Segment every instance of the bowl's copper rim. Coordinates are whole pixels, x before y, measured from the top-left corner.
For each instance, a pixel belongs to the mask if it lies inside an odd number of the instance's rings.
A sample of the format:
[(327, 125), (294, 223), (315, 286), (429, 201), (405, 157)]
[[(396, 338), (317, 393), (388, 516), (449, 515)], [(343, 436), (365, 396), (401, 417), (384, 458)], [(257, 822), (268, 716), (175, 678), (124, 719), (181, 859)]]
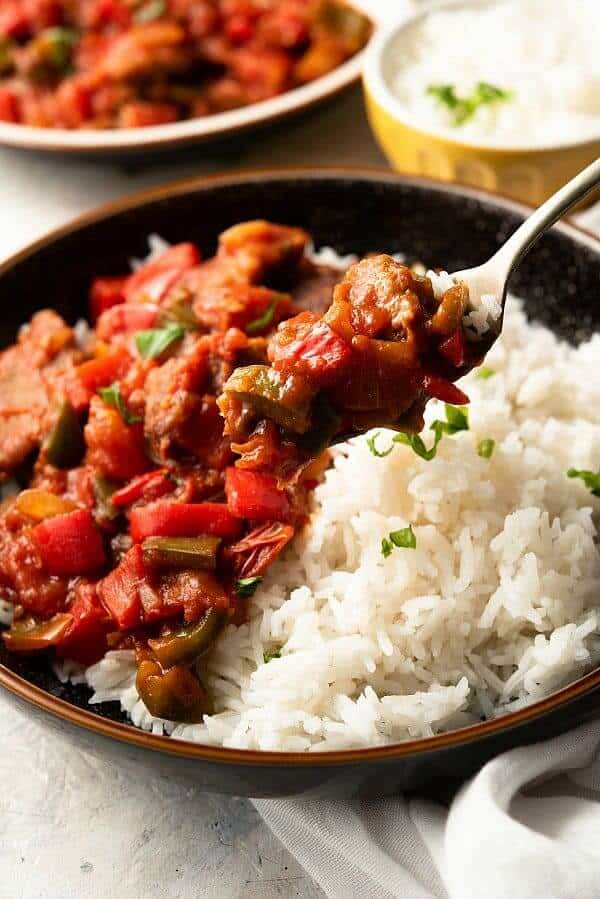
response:
[[(309, 753), (264, 751), (216, 747), (147, 733), (130, 724), (118, 723), (77, 707), (44, 691), (0, 664), (0, 685), (20, 698), (53, 715), (86, 730), (142, 748), (178, 756), (226, 764), (301, 766), (329, 766), (399, 758), (470, 743), (536, 719), (600, 687), (600, 667), (547, 697), (501, 717), (435, 736), (370, 748)], [(521, 215), (531, 212), (531, 207), (490, 191), (426, 178), (406, 177), (375, 167), (336, 167), (296, 168), (252, 170), (188, 179), (134, 194), (124, 199), (106, 204), (49, 233), (11, 256), (0, 265), (0, 276), (22, 261), (63, 236), (131, 209), (200, 189), (236, 184), (295, 179), (317, 180), (327, 178), (334, 180), (353, 179), (404, 184), (426, 190), (449, 193), (496, 205)], [(600, 254), (600, 241), (590, 232), (570, 223), (560, 223), (555, 228)]]

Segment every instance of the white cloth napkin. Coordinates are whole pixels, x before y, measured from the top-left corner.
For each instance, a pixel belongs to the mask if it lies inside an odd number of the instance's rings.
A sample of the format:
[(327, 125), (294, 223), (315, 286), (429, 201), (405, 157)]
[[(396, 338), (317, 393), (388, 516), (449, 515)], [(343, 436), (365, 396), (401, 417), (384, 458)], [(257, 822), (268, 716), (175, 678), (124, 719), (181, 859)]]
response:
[(549, 742), (513, 750), (489, 762), (458, 794), (448, 810), (442, 805), (400, 797), (379, 801), (254, 801), (257, 808), (274, 833), (332, 899), (510, 899), (593, 899), (600, 896), (600, 722), (595, 722)]

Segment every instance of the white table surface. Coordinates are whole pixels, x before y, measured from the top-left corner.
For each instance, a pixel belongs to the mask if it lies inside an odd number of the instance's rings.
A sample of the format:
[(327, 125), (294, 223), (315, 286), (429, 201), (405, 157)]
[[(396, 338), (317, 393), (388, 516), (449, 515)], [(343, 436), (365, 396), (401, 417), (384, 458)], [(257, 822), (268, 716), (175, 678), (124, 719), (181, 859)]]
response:
[[(133, 779), (76, 750), (10, 707), (0, 694), (0, 899), (99, 899), (115, 895), (122, 899), (242, 899), (282, 897), (321, 898), (322, 892), (274, 838), (249, 802), (180, 788), (154, 780), (141, 772)], [(86, 209), (129, 192), (187, 176), (242, 168), (324, 164), (386, 164), (370, 136), (358, 89), (299, 120), (224, 147), (191, 149), (181, 158), (139, 167), (120, 167), (0, 150), (0, 258)]]
[[(324, 895), (276, 839), (247, 800), (205, 794), (155, 782), (141, 771), (135, 780), (72, 748), (59, 737), (18, 713), (0, 697), (0, 899), (139, 899), (271, 899), (275, 897), (311, 899)], [(127, 193), (188, 176), (242, 168), (324, 164), (385, 164), (368, 130), (358, 89), (329, 105), (288, 124), (218, 148), (191, 149), (180, 159), (133, 167), (99, 164), (0, 150), (0, 258), (87, 209)]]

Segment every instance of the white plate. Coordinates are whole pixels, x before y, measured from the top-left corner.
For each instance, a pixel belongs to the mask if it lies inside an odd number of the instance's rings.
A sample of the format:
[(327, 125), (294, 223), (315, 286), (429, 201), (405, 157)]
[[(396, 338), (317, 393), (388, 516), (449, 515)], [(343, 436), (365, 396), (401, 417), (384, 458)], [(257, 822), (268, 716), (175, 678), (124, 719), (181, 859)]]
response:
[[(168, 124), (128, 129), (100, 130), (87, 129), (75, 130), (36, 127), (0, 122), (0, 145), (59, 153), (102, 154), (177, 148), (184, 145), (225, 137), (235, 133), (260, 126), (300, 112), (333, 96), (356, 81), (361, 74), (365, 49), (327, 74), (306, 85), (293, 89), (273, 98), (230, 111)], [(369, 15), (375, 26), (380, 18), (374, 10), (373, 0), (355, 0), (354, 5)]]

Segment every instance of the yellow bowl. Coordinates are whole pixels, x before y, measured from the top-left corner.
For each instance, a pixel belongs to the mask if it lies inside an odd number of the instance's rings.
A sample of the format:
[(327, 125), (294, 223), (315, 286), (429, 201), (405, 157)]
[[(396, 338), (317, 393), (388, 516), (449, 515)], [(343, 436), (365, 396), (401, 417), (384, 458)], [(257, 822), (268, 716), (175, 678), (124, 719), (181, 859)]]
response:
[(393, 62), (392, 58), (401, 46), (404, 33), (423, 17), (440, 8), (474, 5), (462, 0), (444, 0), (428, 5), (426, 10), (407, 16), (394, 26), (381, 31), (375, 37), (366, 53), (363, 78), (368, 118), (376, 138), (393, 167), (404, 173), (438, 178), (498, 192), (534, 206), (538, 205), (578, 172), (600, 155), (600, 130), (597, 138), (583, 142), (567, 140), (555, 145), (496, 146), (491, 141), (471, 142), (455, 138), (442, 129), (437, 130), (423, 125), (413, 117), (391, 90), (389, 84)]

